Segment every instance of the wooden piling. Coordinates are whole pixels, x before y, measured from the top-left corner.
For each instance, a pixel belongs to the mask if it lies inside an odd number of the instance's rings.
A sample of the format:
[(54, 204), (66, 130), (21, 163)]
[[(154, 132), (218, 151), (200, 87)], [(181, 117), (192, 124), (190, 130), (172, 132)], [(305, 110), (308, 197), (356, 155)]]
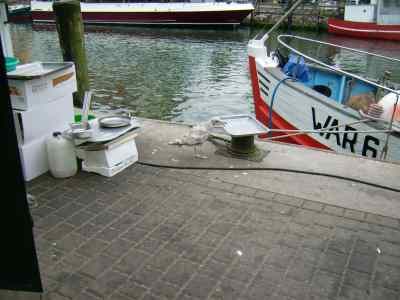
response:
[(89, 80), (87, 63), (84, 40), (84, 31), (79, 0), (58, 0), (53, 3), (53, 7), (60, 44), (64, 61), (72, 61), (75, 63), (77, 84), (78, 90), (74, 95), (74, 106), (82, 107), (84, 93), (89, 90)]
[[(293, 13), (290, 13), (287, 18), (287, 29), (289, 33), (291, 33), (291, 29), (293, 24)], [(285, 12), (289, 10), (292, 6), (292, 0), (287, 0), (286, 5)]]

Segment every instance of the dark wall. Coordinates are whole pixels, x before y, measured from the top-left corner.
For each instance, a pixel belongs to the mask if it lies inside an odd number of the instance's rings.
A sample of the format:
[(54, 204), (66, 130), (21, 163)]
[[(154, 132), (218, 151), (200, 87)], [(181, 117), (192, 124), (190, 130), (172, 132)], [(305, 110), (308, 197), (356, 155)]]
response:
[(0, 42), (0, 135), (2, 139), (1, 146), (1, 171), (2, 175), (0, 181), (1, 185), (0, 210), (0, 289), (38, 292), (42, 292), (42, 288), (34, 243), (32, 228), (33, 224), (30, 214), (26, 196), (26, 190), (21, 165), (11, 106), (2, 47)]

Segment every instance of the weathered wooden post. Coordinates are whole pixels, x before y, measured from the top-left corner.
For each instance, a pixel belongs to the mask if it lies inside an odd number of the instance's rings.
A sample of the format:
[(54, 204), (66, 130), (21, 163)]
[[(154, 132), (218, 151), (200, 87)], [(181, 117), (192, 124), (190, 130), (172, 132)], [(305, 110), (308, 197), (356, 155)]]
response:
[(337, 3), (337, 8), (336, 17), (339, 18), (343, 18), (344, 16), (344, 9), (346, 2), (345, 0), (338, 0)]
[[(288, 32), (291, 33), (291, 30), (293, 22), (293, 15), (294, 14), (290, 13), (287, 18), (287, 24)], [(288, 11), (292, 6), (292, 0), (287, 0), (285, 11)]]
[(74, 105), (80, 107), (82, 106), (84, 92), (89, 90), (89, 82), (88, 71), (84, 41), (84, 33), (80, 5), (80, 1), (76, 0), (58, 0), (53, 3), (53, 10), (55, 15), (57, 30), (59, 37), (60, 44), (64, 61), (73, 61), (75, 64), (78, 90), (74, 95)]
[(256, 12), (257, 14), (258, 6), (258, 0), (255, 0), (253, 1), (254, 9), (251, 13), (250, 18), (250, 25), (253, 25), (254, 23), (254, 19)]

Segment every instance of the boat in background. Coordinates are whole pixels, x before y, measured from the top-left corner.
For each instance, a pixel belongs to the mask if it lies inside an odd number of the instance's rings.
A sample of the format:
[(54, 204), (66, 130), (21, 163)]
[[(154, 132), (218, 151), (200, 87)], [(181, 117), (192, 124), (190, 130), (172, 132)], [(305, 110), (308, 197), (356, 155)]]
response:
[(344, 20), (333, 18), (328, 18), (328, 32), (335, 34), (359, 38), (395, 40), (400, 40), (400, 1), (396, 0), (392, 1), (376, 0), (371, 0), (370, 4), (359, 4), (358, 1), (353, 4), (346, 5), (345, 8)]
[[(254, 6), (250, 3), (240, 3), (228, 1), (230, 2), (178, 2), (158, 3), (154, 2), (138, 3), (132, 3), (126, 2), (122, 3), (89, 3), (81, 2), (81, 10), (84, 23), (93, 24), (108, 24), (145, 25), (157, 24), (162, 25), (168, 24), (181, 25), (238, 25), (254, 10)], [(54, 15), (52, 9), (52, 2), (46, 1), (31, 1), (31, 9), (33, 22), (54, 22)]]
[(30, 22), (32, 21), (31, 14), (31, 10), (29, 5), (22, 4), (18, 4), (16, 5), (12, 5), (8, 6), (7, 13), (7, 17), (9, 22), (14, 23), (23, 23)]

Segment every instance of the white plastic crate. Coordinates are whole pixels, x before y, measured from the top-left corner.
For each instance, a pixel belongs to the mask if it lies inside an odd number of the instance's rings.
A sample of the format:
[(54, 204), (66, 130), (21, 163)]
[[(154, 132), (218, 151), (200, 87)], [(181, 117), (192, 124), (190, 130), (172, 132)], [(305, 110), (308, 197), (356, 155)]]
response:
[(129, 132), (124, 135), (108, 143), (97, 145), (97, 144), (80, 147), (77, 149), (78, 157), (83, 160), (82, 169), (89, 172), (94, 172), (109, 177), (114, 175), (131, 165), (138, 160), (138, 153), (135, 141), (137, 133)]
[(20, 153), (22, 165), (25, 181), (29, 181), (39, 176), (48, 171), (48, 164), (46, 146), (46, 141), (47, 135), (37, 139), (29, 143), (19, 146)]
[(37, 139), (50, 134), (56, 131), (63, 131), (69, 128), (69, 124), (74, 122), (74, 111), (72, 93), (52, 102), (47, 103), (40, 106), (36, 106), (29, 110), (13, 110), (18, 140), (20, 144), (24, 144), (29, 143)]
[(105, 167), (87, 166), (84, 160), (82, 163), (82, 170), (99, 174), (107, 177), (111, 177), (122, 171), (128, 167), (133, 164), (138, 160), (138, 156), (133, 156), (131, 157), (126, 159), (120, 162), (116, 165), (112, 167)]

